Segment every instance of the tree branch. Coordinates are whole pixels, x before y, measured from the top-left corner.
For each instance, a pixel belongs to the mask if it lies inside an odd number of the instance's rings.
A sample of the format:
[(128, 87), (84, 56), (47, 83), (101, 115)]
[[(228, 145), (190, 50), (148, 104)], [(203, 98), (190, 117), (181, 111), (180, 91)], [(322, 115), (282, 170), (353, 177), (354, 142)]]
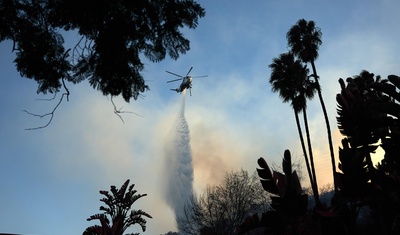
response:
[[(66, 85), (65, 86), (65, 82), (64, 78), (61, 78), (62, 84), (65, 91), (61, 96), (61, 97), (59, 101), (56, 105), (51, 112), (44, 114), (41, 115), (39, 114), (32, 113), (26, 110), (21, 110), (24, 112), (28, 114), (36, 117), (43, 118), (47, 116), (51, 116), (50, 117), (49, 121), (45, 125), (37, 127), (29, 128), (24, 129), (27, 130), (35, 130), (42, 129), (48, 126), (52, 122), (54, 115), (55, 112), (59, 106), (62, 102), (64, 98), (65, 95), (68, 103), (69, 99), (70, 92)], [(68, 55), (68, 52), (72, 49), (68, 49), (64, 54), (63, 59)], [(50, 99), (40, 99), (50, 101), (55, 99), (57, 92), (54, 95), (54, 97)]]
[[(32, 113), (26, 110), (21, 110), (24, 112), (28, 114), (36, 117), (43, 118), (47, 116), (50, 116), (50, 118), (48, 122), (45, 125), (37, 127), (29, 128), (24, 129), (27, 130), (35, 130), (42, 129), (48, 126), (52, 122), (55, 112), (59, 106), (62, 102), (64, 98), (65, 95), (67, 99), (68, 102), (70, 93), (66, 86), (65, 87), (64, 79), (62, 79), (63, 86), (66, 91), (62, 94), (60, 99), (58, 103), (56, 105), (51, 112), (44, 114), (38, 114)], [(51, 101), (51, 100), (55, 99), (56, 95), (55, 93), (55, 96), (51, 99), (47, 99), (47, 101)], [(44, 100), (46, 100), (45, 98)]]
[(78, 63), (80, 59), (84, 59), (86, 57), (91, 55), (93, 50), (92, 45), (93, 41), (84, 36), (82, 36), (74, 47), (72, 51), (72, 63)]
[(114, 108), (114, 112), (121, 120), (124, 124), (125, 124), (125, 123), (121, 115), (121, 114), (126, 113), (128, 113), (133, 114), (138, 116), (143, 117), (143, 116), (134, 112), (128, 111), (121, 111), (123, 107), (122, 107), (118, 109), (117, 108), (113, 100), (113, 96), (112, 95), (110, 99), (112, 104)]

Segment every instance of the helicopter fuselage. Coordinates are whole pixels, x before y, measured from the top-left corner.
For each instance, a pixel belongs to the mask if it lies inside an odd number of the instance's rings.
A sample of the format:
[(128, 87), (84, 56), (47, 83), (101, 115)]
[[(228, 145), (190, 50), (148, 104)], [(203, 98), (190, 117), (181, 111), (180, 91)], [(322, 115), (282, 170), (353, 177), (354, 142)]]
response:
[(179, 87), (179, 88), (174, 89), (170, 89), (173, 90), (179, 93), (183, 92), (185, 89), (189, 89), (192, 88), (192, 77), (190, 76), (185, 76), (184, 78), (183, 76), (182, 82)]
[(190, 76), (185, 76), (183, 79), (182, 84), (181, 82), (180, 88), (181, 92), (185, 89), (190, 89), (192, 86), (192, 77)]

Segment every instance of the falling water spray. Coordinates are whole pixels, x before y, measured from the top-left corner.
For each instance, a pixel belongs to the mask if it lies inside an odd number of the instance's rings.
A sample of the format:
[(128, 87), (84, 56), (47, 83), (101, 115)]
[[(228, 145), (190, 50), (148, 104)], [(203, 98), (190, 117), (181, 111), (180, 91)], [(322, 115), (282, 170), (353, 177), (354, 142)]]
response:
[(190, 137), (189, 128), (184, 114), (185, 108), (185, 103), (186, 89), (182, 93), (182, 101), (179, 114), (170, 133), (167, 137), (165, 148), (165, 162), (164, 167), (165, 167), (163, 176), (164, 178), (164, 188), (165, 198), (170, 207), (174, 210), (176, 218), (182, 215), (185, 203), (193, 195), (193, 179), (194, 177), (192, 161), (192, 156), (190, 144)]

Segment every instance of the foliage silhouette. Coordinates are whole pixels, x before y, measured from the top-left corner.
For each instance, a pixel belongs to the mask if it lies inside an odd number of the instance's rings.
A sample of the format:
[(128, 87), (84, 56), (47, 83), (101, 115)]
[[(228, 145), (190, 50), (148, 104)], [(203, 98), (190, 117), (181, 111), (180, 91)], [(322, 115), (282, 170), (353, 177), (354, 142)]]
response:
[[(0, 6), (0, 42), (4, 40), (13, 40), (13, 49), (16, 53), (15, 65), (22, 76), (35, 80), (38, 84), (38, 93), (54, 93), (60, 90), (63, 79), (73, 83), (78, 83), (84, 80), (88, 80), (91, 86), (106, 95), (115, 96), (121, 95), (128, 103), (131, 98), (137, 99), (140, 94), (149, 89), (140, 73), (145, 68), (140, 58), (141, 54), (152, 62), (158, 62), (164, 59), (167, 54), (173, 59), (177, 59), (181, 55), (190, 49), (189, 40), (182, 35), (180, 28), (187, 27), (193, 29), (197, 27), (198, 19), (205, 15), (204, 9), (197, 3), (191, 0), (154, 1), (148, 0), (131, 2), (121, 0), (111, 1), (77, 0), (43, 1), (3, 0)], [(78, 33), (81, 37), (71, 49), (71, 53), (64, 57), (66, 50), (62, 31), (73, 31)]]
[[(386, 122), (386, 118), (387, 114), (378, 111), (371, 108), (369, 104), (372, 102), (381, 102), (388, 99), (370, 87), (372, 83), (386, 83), (388, 80), (381, 80), (379, 75), (374, 82), (373, 76), (375, 75), (363, 70), (360, 75), (353, 78), (347, 78), (347, 88), (344, 84), (343, 79), (338, 80), (342, 88), (342, 93), (337, 95), (338, 111), (337, 121), (340, 132), (348, 138), (341, 142), (345, 145), (350, 144), (353, 151), (352, 156), (359, 159), (353, 164), (349, 163), (343, 165), (343, 161), (347, 160), (351, 157), (340, 157), (342, 162), (339, 166), (339, 168), (356, 165), (365, 169), (369, 174), (373, 174), (375, 170), (372, 163), (371, 154), (377, 149), (379, 139), (389, 131), (388, 127), (384, 127), (382, 122)], [(369, 179), (373, 178), (373, 175), (366, 177)], [(359, 170), (354, 171), (359, 172)]]
[(276, 196), (271, 196), (271, 206), (274, 210), (263, 213), (261, 219), (259, 219), (257, 214), (247, 218), (238, 228), (240, 235), (259, 227), (263, 227), (274, 232), (292, 231), (293, 234), (298, 234), (299, 230), (298, 223), (298, 218), (303, 216), (307, 213), (308, 195), (303, 193), (300, 181), (296, 171), (292, 169), (291, 155), (289, 150), (285, 150), (282, 165), (283, 174), (276, 171), (271, 171), (267, 163), (264, 158), (259, 158), (257, 162), (260, 168), (256, 168), (264, 190)]
[[(136, 194), (137, 190), (133, 190), (134, 184), (128, 187), (129, 183), (129, 179), (118, 189), (114, 186), (109, 187), (111, 192), (101, 190), (100, 194), (106, 196), (100, 200), (106, 204), (107, 207), (101, 206), (100, 209), (103, 213), (90, 216), (87, 220), (89, 221), (94, 220), (99, 220), (101, 225), (96, 225), (88, 227), (83, 233), (83, 235), (121, 235), (131, 226), (137, 224), (141, 226), (143, 233), (146, 229), (146, 221), (143, 217), (153, 218), (149, 214), (141, 210), (131, 210), (132, 205), (140, 198), (145, 196), (148, 194)], [(132, 234), (130, 235), (135, 235), (140, 233)]]
[[(390, 74), (387, 79), (381, 79), (379, 75), (374, 78), (374, 74), (363, 70), (358, 76), (346, 79), (346, 86), (343, 79), (339, 80), (342, 90), (337, 96), (338, 110), (338, 125), (341, 133), (347, 137), (342, 141), (343, 147), (339, 153), (340, 162), (339, 167), (342, 173), (338, 173), (338, 183), (341, 199), (350, 203), (352, 218), (352, 231), (356, 231), (357, 208), (366, 205), (373, 210), (375, 231), (384, 234), (394, 234), (400, 232), (400, 202), (395, 195), (400, 195), (399, 164), (397, 163), (400, 155), (399, 140), (399, 125), (400, 109), (399, 100), (400, 77)], [(379, 146), (379, 140), (385, 152), (384, 158), (375, 169), (372, 163), (371, 155)]]
[[(339, 162), (338, 167), (341, 172), (336, 172), (336, 165), (333, 150), (331, 131), (315, 65), (315, 61), (318, 57), (318, 50), (322, 42), (320, 29), (316, 27), (314, 22), (301, 19), (288, 31), (287, 36), (290, 51), (273, 59), (273, 63), (269, 66), (272, 70), (269, 82), (272, 86), (272, 90), (279, 93), (284, 102), (291, 102), (295, 115), (303, 151), (305, 157), (313, 194), (318, 196), (318, 190), (307, 122), (306, 107), (306, 100), (313, 97), (313, 92), (317, 91), (324, 115), (328, 136), (335, 191), (330, 208), (323, 204), (317, 204), (314, 210), (322, 234), (333, 234), (340, 232), (351, 234), (360, 232), (390, 234), (398, 234), (400, 230), (400, 149), (399, 145), (400, 137), (400, 92), (400, 77), (395, 75), (389, 75), (387, 80), (363, 70), (359, 75), (347, 79), (347, 86), (342, 78), (339, 81), (342, 91), (336, 98), (338, 106), (337, 111), (337, 121), (340, 132), (345, 136), (339, 149)], [(282, 193), (278, 185), (285, 181), (282, 174), (271, 173), (265, 161), (260, 162), (264, 169), (262, 178), (267, 179), (262, 182), (264, 188), (271, 193)], [(363, 230), (357, 225), (360, 208), (371, 208), (373, 217), (370, 230)], [(270, 223), (265, 222), (265, 217), (279, 219), (277, 214), (267, 213), (261, 219), (262, 223), (254, 221), (255, 215), (243, 224), (246, 229), (263, 224), (272, 227)], [(299, 111), (303, 111), (305, 126), (309, 148), (310, 163), (309, 164), (298, 116)], [(385, 152), (384, 158), (375, 168), (370, 157), (380, 145)], [(279, 211), (286, 211), (278, 206), (284, 199), (272, 197), (272, 207)], [(307, 62), (312, 65), (312, 74), (308, 75)], [(284, 233), (283, 227), (276, 226), (274, 231)], [(293, 198), (290, 203), (296, 203)], [(289, 172), (287, 165), (285, 172)]]
[(268, 192), (278, 196), (271, 196), (272, 206), (275, 210), (279, 211), (289, 217), (301, 215), (305, 213), (307, 208), (308, 200), (308, 195), (303, 193), (299, 179), (296, 171), (292, 171), (291, 155), (289, 150), (285, 150), (283, 159), (282, 164), (283, 174), (279, 172), (275, 171), (271, 172), (267, 163), (264, 158), (258, 159), (258, 164), (261, 169), (257, 169), (258, 174), (260, 178), (261, 183), (264, 189)]

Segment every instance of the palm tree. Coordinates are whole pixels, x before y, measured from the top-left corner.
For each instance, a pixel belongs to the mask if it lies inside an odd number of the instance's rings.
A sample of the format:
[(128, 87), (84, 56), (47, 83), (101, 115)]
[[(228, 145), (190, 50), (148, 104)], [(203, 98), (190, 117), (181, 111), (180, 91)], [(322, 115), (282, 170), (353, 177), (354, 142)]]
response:
[(294, 111), (296, 122), (304, 156), (308, 173), (316, 204), (319, 204), (318, 189), (312, 155), (311, 143), (309, 139), (309, 133), (307, 133), (309, 148), (311, 167), (311, 169), (303, 137), (298, 114), (303, 110), (304, 119), (307, 132), (308, 128), (306, 112), (306, 99), (312, 99), (315, 93), (311, 83), (308, 82), (308, 69), (304, 66), (300, 60), (296, 59), (293, 53), (290, 52), (281, 54), (278, 58), (273, 58), (273, 63), (268, 66), (272, 69), (269, 82), (272, 86), (272, 91), (278, 92), (284, 103), (291, 102), (291, 105)]
[(326, 109), (322, 95), (321, 88), (319, 82), (319, 77), (316, 70), (315, 61), (318, 57), (318, 51), (319, 47), (322, 43), (321, 37), (322, 35), (320, 28), (316, 27), (314, 21), (308, 21), (308, 22), (304, 19), (300, 19), (287, 33), (288, 44), (291, 48), (292, 53), (299, 57), (304, 63), (310, 63), (312, 67), (313, 74), (309, 76), (314, 78), (315, 86), (314, 86), (317, 91), (320, 102), (323, 112), (327, 129), (328, 139), (331, 157), (331, 161), (333, 174), (333, 178), (335, 190), (337, 193), (337, 186), (335, 177), (336, 173), (336, 169), (334, 153), (332, 141), (331, 131), (329, 121)]
[[(139, 224), (141, 226), (143, 233), (146, 229), (146, 220), (142, 216), (152, 218), (149, 214), (141, 210), (131, 210), (131, 207), (134, 202), (140, 198), (145, 196), (148, 194), (139, 194), (135, 195), (137, 191), (133, 190), (134, 184), (133, 184), (128, 188), (129, 183), (129, 179), (120, 187), (122, 188), (117, 190), (115, 186), (111, 186), (111, 194), (107, 191), (103, 190), (99, 193), (105, 196), (101, 201), (105, 203), (108, 207), (101, 206), (100, 209), (105, 213), (92, 215), (87, 220), (89, 221), (98, 219), (101, 224), (88, 227), (83, 233), (83, 235), (122, 235), (126, 229), (135, 224)], [(108, 217), (109, 216), (112, 222), (112, 226)], [(130, 235), (138, 235), (139, 233), (132, 234)]]

